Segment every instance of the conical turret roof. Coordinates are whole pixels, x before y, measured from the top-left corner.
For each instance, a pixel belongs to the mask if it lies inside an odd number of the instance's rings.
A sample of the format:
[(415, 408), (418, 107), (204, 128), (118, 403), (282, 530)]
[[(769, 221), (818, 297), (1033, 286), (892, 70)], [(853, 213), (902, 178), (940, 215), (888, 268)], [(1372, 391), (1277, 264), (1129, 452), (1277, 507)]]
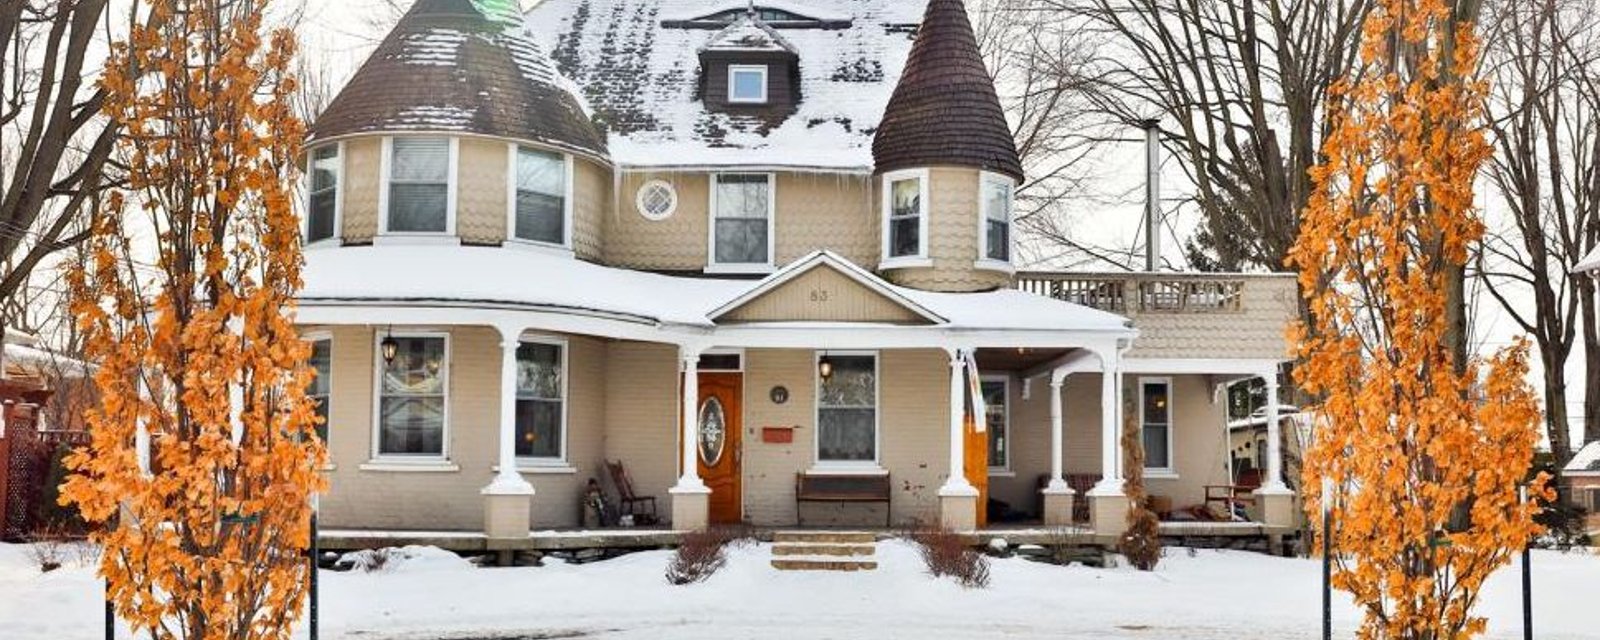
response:
[(536, 142), (602, 157), (606, 152), (604, 137), (594, 125), (572, 84), (558, 73), (552, 61), (530, 40), (515, 2), (507, 0), (417, 0), (311, 127), (311, 142), (352, 134), (407, 131), (469, 133)]
[(873, 140), (875, 171), (882, 172), (905, 168), (947, 165), (974, 167), (1024, 179), (1019, 157), (992, 81), (985, 68), (968, 15), (962, 0), (930, 0), (901, 76)]

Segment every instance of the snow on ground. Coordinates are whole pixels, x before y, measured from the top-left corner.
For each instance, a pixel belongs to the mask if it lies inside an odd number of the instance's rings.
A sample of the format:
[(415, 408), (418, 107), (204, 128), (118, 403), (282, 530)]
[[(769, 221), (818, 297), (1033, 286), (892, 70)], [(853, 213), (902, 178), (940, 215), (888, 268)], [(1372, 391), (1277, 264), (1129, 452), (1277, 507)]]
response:
[[(861, 573), (782, 573), (768, 567), (769, 546), (757, 545), (731, 549), (729, 565), (704, 583), (681, 587), (668, 585), (661, 576), (670, 551), (648, 551), (581, 566), (553, 562), (543, 568), (477, 568), (433, 550), (413, 550), (414, 561), (394, 561), (379, 573), (323, 573), (322, 634), (325, 638), (401, 640), (527, 637), (628, 639), (781, 638), (912, 638), (919, 640), (998, 638), (1095, 638), (1276, 639), (1317, 638), (1319, 627), (1319, 564), (1316, 560), (1276, 558), (1247, 552), (1171, 549), (1157, 572), (1053, 566), (1016, 559), (994, 560), (990, 588), (972, 591), (926, 575), (914, 548), (900, 541), (879, 544), (880, 569)], [(10, 640), (85, 640), (101, 637), (101, 589), (90, 568), (74, 567), (41, 575), (22, 545), (0, 545), (0, 636)], [(1547, 640), (1600, 638), (1600, 623), (1593, 614), (1600, 587), (1600, 554), (1535, 552), (1536, 636)], [(1490, 616), (1490, 638), (1521, 638), (1519, 577), (1515, 564), (1491, 578), (1481, 611)], [(1357, 616), (1342, 596), (1336, 596), (1336, 635), (1348, 638)]]

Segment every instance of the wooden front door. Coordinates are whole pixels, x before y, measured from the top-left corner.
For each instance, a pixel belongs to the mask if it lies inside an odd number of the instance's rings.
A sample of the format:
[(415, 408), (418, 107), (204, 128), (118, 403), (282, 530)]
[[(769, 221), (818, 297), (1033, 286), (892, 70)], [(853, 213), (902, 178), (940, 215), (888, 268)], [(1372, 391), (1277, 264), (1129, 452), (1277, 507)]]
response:
[(989, 467), (988, 458), (989, 441), (986, 431), (978, 431), (977, 423), (969, 405), (964, 417), (964, 457), (963, 472), (970, 484), (978, 490), (976, 521), (978, 527), (985, 527), (987, 523), (988, 474)]
[(699, 399), (698, 420), (698, 439), (699, 443), (698, 468), (700, 477), (711, 490), (709, 505), (709, 521), (713, 524), (728, 524), (742, 521), (741, 457), (742, 411), (742, 377), (740, 373), (717, 372), (698, 374)]

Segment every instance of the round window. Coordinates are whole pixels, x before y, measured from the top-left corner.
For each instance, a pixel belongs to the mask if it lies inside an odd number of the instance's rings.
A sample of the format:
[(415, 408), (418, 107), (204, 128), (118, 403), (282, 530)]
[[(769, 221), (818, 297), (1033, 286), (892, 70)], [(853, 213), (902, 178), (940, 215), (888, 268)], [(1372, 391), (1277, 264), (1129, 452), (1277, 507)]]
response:
[(636, 205), (641, 215), (650, 220), (657, 221), (668, 219), (674, 212), (677, 204), (677, 195), (671, 184), (663, 180), (651, 180), (643, 185), (636, 194)]

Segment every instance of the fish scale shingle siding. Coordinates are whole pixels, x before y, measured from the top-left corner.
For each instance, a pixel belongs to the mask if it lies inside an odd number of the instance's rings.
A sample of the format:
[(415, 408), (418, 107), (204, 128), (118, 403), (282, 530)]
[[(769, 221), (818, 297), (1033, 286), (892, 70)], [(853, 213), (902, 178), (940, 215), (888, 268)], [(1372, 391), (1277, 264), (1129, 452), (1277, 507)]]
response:
[(457, 234), (465, 244), (497, 244), (506, 237), (508, 214), (508, 192), (509, 148), (506, 142), (483, 139), (465, 138), (458, 141), (459, 155), (457, 177), (456, 220)]
[(343, 143), (343, 172), (340, 177), (344, 181), (342, 197), (341, 223), (343, 241), (348, 244), (368, 244), (377, 233), (382, 145), (381, 139), (376, 137), (351, 138)]
[(1240, 311), (1168, 312), (1137, 312), (1128, 314), (1141, 334), (1126, 357), (1131, 358), (1240, 358), (1285, 359), (1290, 357), (1286, 329), (1298, 317), (1296, 283), (1292, 277), (1243, 275), (1224, 277), (1244, 281)]

